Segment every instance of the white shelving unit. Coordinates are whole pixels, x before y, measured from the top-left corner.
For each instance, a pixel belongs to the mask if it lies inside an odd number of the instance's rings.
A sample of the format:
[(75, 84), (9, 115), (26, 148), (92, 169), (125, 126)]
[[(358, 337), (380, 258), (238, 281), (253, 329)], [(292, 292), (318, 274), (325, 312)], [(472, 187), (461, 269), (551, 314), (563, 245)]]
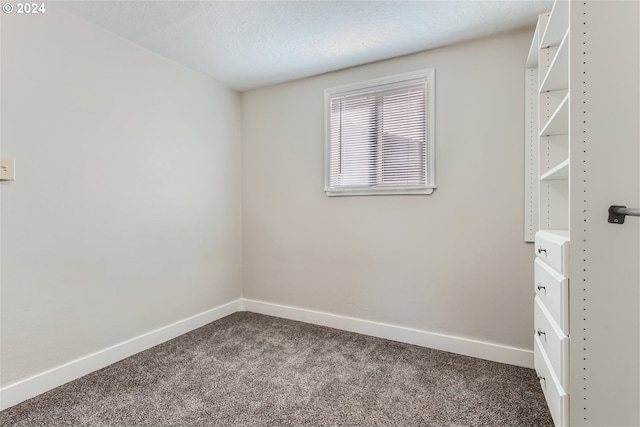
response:
[(569, 36), (569, 4), (556, 3), (550, 14), (540, 16), (536, 32), (543, 37), (534, 37), (532, 50), (537, 53), (537, 72), (539, 85), (528, 95), (536, 98), (539, 128), (536, 133), (536, 152), (538, 161), (535, 169), (536, 183), (538, 190), (538, 222), (535, 243), (537, 260), (535, 264), (534, 333), (534, 365), (553, 419), (556, 426), (569, 426), (569, 324), (558, 319), (569, 319), (569, 243), (569, 190), (570, 168), (569, 134), (570, 128)]
[(640, 207), (640, 95), (640, 2), (582, 0), (578, 1), (556, 0), (550, 13), (540, 15), (525, 67), (525, 155), (525, 241), (535, 241), (534, 284), (534, 364), (554, 422), (558, 426), (640, 425), (640, 219), (629, 218), (622, 226), (607, 223), (608, 206), (619, 204), (634, 208)]

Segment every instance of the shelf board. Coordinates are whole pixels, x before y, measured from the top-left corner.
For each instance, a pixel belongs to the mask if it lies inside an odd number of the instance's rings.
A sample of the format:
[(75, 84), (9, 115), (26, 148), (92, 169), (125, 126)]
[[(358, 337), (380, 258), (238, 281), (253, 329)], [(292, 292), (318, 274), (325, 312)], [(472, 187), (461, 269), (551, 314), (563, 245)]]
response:
[(544, 33), (541, 37), (540, 44), (540, 48), (544, 48), (560, 44), (568, 28), (570, 1), (568, 0), (557, 0), (554, 4)]
[(545, 173), (541, 175), (540, 179), (541, 181), (560, 180), (569, 179), (569, 163), (570, 163), (569, 159), (565, 159), (564, 161), (554, 167)]
[(540, 133), (541, 138), (554, 135), (560, 135), (568, 133), (569, 94), (567, 94), (561, 102), (556, 110), (547, 122)]
[(560, 45), (541, 85), (540, 90), (541, 93), (550, 91), (566, 89), (568, 88), (569, 73), (569, 32), (567, 31), (564, 36)]

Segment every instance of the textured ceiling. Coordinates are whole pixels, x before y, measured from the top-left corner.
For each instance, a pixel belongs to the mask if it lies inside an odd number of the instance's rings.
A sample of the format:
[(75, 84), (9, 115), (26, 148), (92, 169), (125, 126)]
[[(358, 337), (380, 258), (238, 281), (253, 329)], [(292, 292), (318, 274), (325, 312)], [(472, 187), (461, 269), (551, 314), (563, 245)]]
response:
[(62, 8), (148, 49), (193, 69), (209, 75), (235, 89), (245, 90), (412, 53), (498, 32), (534, 25), (538, 14), (551, 9), (552, 0), (467, 1), (178, 1), (77, 1), (56, 3)]

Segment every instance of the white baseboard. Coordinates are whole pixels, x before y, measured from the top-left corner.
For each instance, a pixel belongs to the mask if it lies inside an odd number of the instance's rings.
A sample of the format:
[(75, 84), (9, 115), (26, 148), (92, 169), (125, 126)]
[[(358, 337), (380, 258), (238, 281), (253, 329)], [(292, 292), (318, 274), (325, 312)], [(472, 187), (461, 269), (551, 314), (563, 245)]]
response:
[(136, 337), (91, 354), (85, 356), (25, 379), (10, 384), (0, 389), (0, 411), (85, 375), (188, 332), (233, 313), (243, 307), (242, 300), (239, 299), (228, 303)]
[(239, 299), (220, 306), (77, 359), (33, 376), (10, 384), (0, 389), (0, 411), (104, 367), (238, 311), (247, 311), (315, 324), (401, 342), (528, 368), (533, 368), (533, 351), (453, 336), (322, 312), (248, 299)]
[(247, 311), (315, 324), (401, 342), (503, 363), (530, 368), (533, 368), (533, 352), (529, 350), (506, 346), (498, 344), (436, 333), (399, 326), (365, 320), (328, 313), (281, 305), (255, 300), (243, 299), (243, 304)]

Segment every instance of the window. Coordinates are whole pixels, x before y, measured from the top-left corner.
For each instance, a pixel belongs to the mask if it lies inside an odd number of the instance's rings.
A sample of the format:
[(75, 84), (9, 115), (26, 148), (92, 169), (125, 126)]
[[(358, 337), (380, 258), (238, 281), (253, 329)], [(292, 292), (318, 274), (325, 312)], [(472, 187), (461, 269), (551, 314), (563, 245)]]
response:
[(434, 187), (434, 128), (433, 124), (434, 86), (434, 69), (421, 71), (325, 90), (325, 192), (328, 196), (349, 195), (398, 194), (432, 194)]

